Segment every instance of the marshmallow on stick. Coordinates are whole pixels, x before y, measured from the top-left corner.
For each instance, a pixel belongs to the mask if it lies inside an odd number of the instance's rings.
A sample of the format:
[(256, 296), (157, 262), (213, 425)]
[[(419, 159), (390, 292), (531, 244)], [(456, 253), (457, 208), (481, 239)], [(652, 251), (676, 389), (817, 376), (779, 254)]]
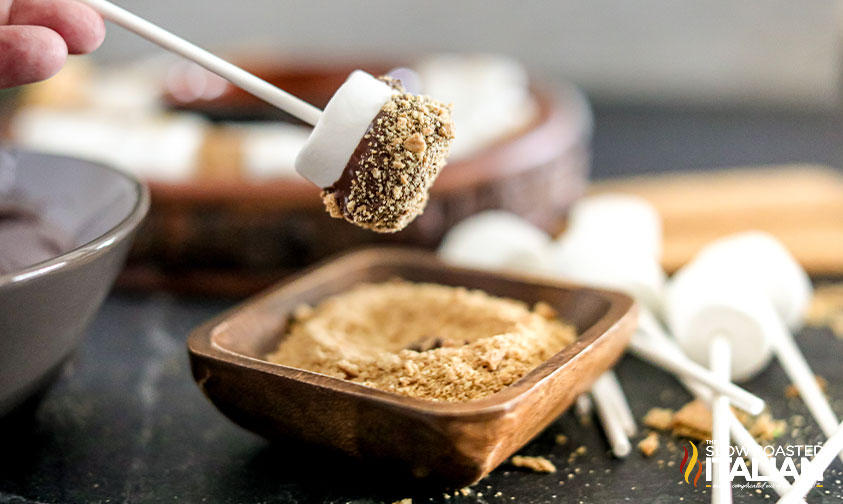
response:
[(838, 419), (816, 381), (789, 328), (799, 327), (811, 293), (810, 281), (797, 262), (775, 238), (760, 232), (750, 232), (723, 238), (702, 250), (694, 260), (675, 275), (667, 294), (668, 318), (675, 335), (691, 358), (704, 360), (700, 345), (712, 331), (730, 333), (730, 341), (740, 358), (731, 361), (737, 378), (748, 379), (765, 366), (773, 352), (802, 397), (812, 415), (827, 436), (831, 436), (836, 431)]
[(658, 214), (645, 200), (631, 196), (607, 194), (582, 199), (571, 209), (567, 231), (552, 245), (549, 255), (550, 272), (560, 276), (590, 284), (624, 291), (639, 301), (639, 330), (634, 335), (630, 343), (635, 354), (653, 364), (679, 376), (698, 381), (731, 398), (734, 404), (753, 413), (758, 413), (763, 407), (763, 400), (730, 383), (722, 383), (714, 374), (683, 356), (667, 356), (658, 345), (648, 345), (652, 332), (660, 335), (663, 331), (655, 316), (661, 312), (665, 275), (656, 259), (661, 243), (661, 224)]
[[(758, 464), (760, 473), (768, 478), (771, 485), (781, 496), (791, 488), (789, 481), (779, 472), (774, 460), (769, 459), (763, 449), (737, 418), (732, 411), (728, 410), (730, 433), (736, 444), (746, 449), (754, 462)], [(674, 339), (665, 333), (658, 331), (653, 331), (646, 340), (647, 344), (660, 349), (659, 351), (678, 359), (686, 358)], [(684, 378), (679, 378), (683, 386), (697, 398), (703, 401), (711, 407), (714, 396), (711, 390), (701, 384)]]
[(402, 229), (423, 211), (427, 201), (428, 191), (446, 161), (454, 134), (450, 107), (430, 98), (405, 92), (399, 81), (385, 77), (377, 78), (359, 70), (352, 73), (331, 99), (296, 160), (296, 169), (303, 176), (323, 188), (322, 197), (328, 211), (332, 217), (345, 219), (359, 226), (379, 232), (394, 232)]
[(398, 232), (423, 211), (427, 198), (427, 191), (448, 157), (453, 131), (450, 107), (430, 98), (406, 93), (398, 81), (388, 78), (377, 79), (364, 72), (354, 72), (349, 80), (337, 91), (324, 112), (310, 104), (205, 50), (106, 0), (80, 0), (109, 20), (161, 46), (194, 62), (258, 97), (315, 127), (296, 163), (297, 172), (323, 188), (323, 199), (331, 216), (345, 219), (359, 226), (379, 232)]

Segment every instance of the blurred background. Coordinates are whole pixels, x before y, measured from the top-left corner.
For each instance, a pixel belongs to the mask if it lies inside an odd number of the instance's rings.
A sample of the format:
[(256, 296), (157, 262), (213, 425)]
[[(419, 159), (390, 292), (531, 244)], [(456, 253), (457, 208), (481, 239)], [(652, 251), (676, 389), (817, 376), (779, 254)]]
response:
[[(644, 0), (633, 3), (603, 0), (585, 2), (528, 0), (515, 3), (477, 0), (411, 2), (326, 0), (321, 2), (256, 0), (246, 2), (127, 0), (121, 4), (208, 48), (269, 47), (281, 54), (298, 58), (328, 56), (335, 59), (379, 56), (404, 58), (409, 54), (433, 51), (477, 51), (501, 53), (518, 59), (532, 71), (553, 80), (569, 80), (585, 89), (597, 110), (594, 176), (627, 171), (657, 171), (746, 163), (816, 160), (828, 163), (843, 160), (843, 150), (837, 113), (841, 103), (841, 3), (833, 0), (803, 0), (675, 2), (670, 0)], [(135, 36), (112, 26), (105, 45), (94, 57), (99, 61), (114, 62), (161, 51)], [(701, 142), (687, 141), (702, 134)]]
[[(302, 57), (358, 58), (362, 56), (404, 57), (412, 53), (445, 51), (492, 52), (512, 56), (546, 77), (572, 80), (598, 102), (718, 105), (752, 104), (822, 108), (839, 104), (841, 10), (839, 2), (828, 0), (773, 0), (765, 2), (715, 0), (704, 2), (676, 2), (668, 0), (642, 0), (633, 4), (611, 0), (549, 2), (530, 0), (515, 3), (477, 0), (408, 2), (323, 0), (318, 2), (258, 0), (243, 2), (202, 1), (126, 0), (120, 4), (206, 47), (226, 48), (239, 45), (270, 46), (283, 55)], [(110, 29), (107, 43), (96, 53), (97, 60), (114, 62), (161, 51), (156, 47), (120, 29)]]

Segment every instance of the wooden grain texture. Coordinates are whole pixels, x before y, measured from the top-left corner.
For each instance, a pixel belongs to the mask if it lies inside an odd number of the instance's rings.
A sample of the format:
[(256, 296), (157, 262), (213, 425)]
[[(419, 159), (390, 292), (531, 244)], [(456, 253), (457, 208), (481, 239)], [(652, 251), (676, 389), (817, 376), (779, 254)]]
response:
[[(457, 488), (478, 481), (546, 427), (620, 357), (636, 324), (634, 301), (623, 294), (519, 276), (484, 272), (443, 265), (432, 253), (397, 249), (372, 249), (348, 254), (275, 287), (195, 329), (187, 340), (193, 374), (201, 390), (224, 414), (243, 427), (271, 439), (293, 439), (326, 447), (374, 463), (386, 463), (401, 472)], [(512, 385), (488, 397), (468, 402), (436, 402), (402, 396), (332, 377), (271, 363), (263, 357), (278, 344), (291, 311), (301, 302), (314, 303), (363, 281), (384, 281), (394, 278), (481, 289), (493, 295), (515, 298), (530, 304), (545, 300), (559, 312), (561, 318), (577, 327), (578, 339)]]
[(742, 231), (753, 230), (767, 231), (780, 239), (808, 272), (813, 276), (843, 275), (843, 172), (819, 165), (782, 165), (739, 168), (703, 173), (686, 173), (611, 180), (593, 185), (591, 193), (619, 192), (638, 195), (650, 201), (661, 214), (664, 228), (664, 244), (663, 267), (669, 271), (674, 271), (690, 260), (705, 244), (719, 237)]

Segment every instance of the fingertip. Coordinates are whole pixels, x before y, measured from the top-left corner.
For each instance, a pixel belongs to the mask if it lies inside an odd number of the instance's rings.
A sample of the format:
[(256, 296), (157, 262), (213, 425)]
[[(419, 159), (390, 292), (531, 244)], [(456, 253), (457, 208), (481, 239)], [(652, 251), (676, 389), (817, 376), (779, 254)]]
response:
[(63, 38), (56, 32), (48, 28), (37, 26), (6, 26), (0, 28), (0, 52), (4, 57), (0, 59), (0, 88), (21, 85), (45, 80), (53, 76), (61, 69), (65, 62), (68, 54), (67, 46)]
[(71, 54), (84, 54), (92, 52), (101, 46), (105, 38), (106, 32), (105, 24), (103, 18), (96, 11), (85, 5), (77, 3), (78, 7), (78, 11), (75, 15), (76, 19), (76, 29), (69, 34), (67, 44)]
[(48, 79), (57, 73), (62, 68), (66, 61), (68, 54), (68, 48), (66, 43), (62, 36), (56, 32), (48, 28), (42, 27), (30, 27), (37, 33), (33, 38), (33, 45), (26, 58), (32, 63), (32, 74), (30, 78), (34, 82)]
[(10, 18), (10, 25), (34, 25), (47, 27), (60, 34), (63, 38), (70, 54), (83, 54), (93, 51), (101, 45), (105, 36), (105, 27), (103, 19), (96, 11), (86, 5), (74, 0), (18, 0)]

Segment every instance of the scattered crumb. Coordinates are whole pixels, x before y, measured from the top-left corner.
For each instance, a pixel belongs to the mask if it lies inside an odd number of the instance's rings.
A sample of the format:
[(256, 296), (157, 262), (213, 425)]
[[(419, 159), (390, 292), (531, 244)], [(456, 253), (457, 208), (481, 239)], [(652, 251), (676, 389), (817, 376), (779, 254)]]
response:
[(405, 498), (398, 501), (393, 502), (393, 504), (412, 504), (412, 499), (410, 498)]
[(704, 440), (711, 438), (712, 422), (712, 417), (708, 408), (704, 402), (700, 400), (695, 400), (686, 404), (673, 415), (672, 426), (673, 432), (677, 435), (693, 439)]
[[(465, 487), (458, 490), (458, 493), (463, 496), (467, 496), (471, 494), (472, 492), (470, 488), (466, 487)], [(455, 491), (455, 495), (457, 494)]]
[(556, 467), (551, 461), (543, 457), (521, 456), (513, 456), (511, 460), (511, 464), (517, 467), (526, 468), (535, 472), (552, 473), (556, 473)]
[(539, 314), (520, 301), (491, 296), (481, 291), (433, 284), (413, 283), (397, 280), (378, 284), (361, 284), (343, 293), (328, 298), (312, 309), (302, 311), (306, 316), (293, 318), (277, 350), (266, 357), (273, 362), (320, 373), (407, 396), (432, 400), (458, 402), (486, 397), (508, 386), (575, 340), (574, 328)]
[[(791, 384), (786, 387), (785, 392), (785, 397), (790, 398), (796, 398), (800, 395), (798, 390), (795, 385)], [(822, 392), (825, 394), (828, 386), (828, 381), (823, 377), (819, 375), (815, 375), (815, 379)]]
[(659, 447), (659, 439), (657, 433), (653, 432), (650, 432), (647, 437), (638, 443), (638, 447), (641, 452), (647, 457), (652, 456)]
[(787, 427), (787, 423), (783, 420), (774, 420), (769, 413), (763, 413), (756, 418), (749, 428), (749, 433), (755, 438), (760, 441), (770, 441), (782, 434)]
[(567, 443), (568, 439), (569, 438), (565, 435), (564, 434), (560, 434), (556, 435), (555, 440), (556, 444), (558, 444), (563, 445)]
[[(570, 454), (568, 458), (568, 463), (571, 464), (579, 457), (585, 455), (587, 452), (587, 448), (585, 445), (581, 445), (573, 451)], [(575, 468), (575, 472), (580, 472), (580, 468)]]
[[(644, 416), (643, 423), (647, 426), (659, 431), (666, 432), (670, 431), (677, 436), (698, 440), (707, 440), (711, 438), (712, 416), (706, 404), (698, 399), (686, 404), (675, 413), (670, 409), (653, 408)], [(735, 416), (749, 431), (752, 436), (760, 442), (768, 442), (784, 433), (787, 428), (787, 422), (783, 420), (776, 420), (767, 412), (754, 417), (740, 410), (733, 409)], [(668, 444), (668, 448), (674, 449), (672, 442)]]
[(648, 411), (643, 420), (643, 423), (647, 426), (658, 430), (665, 431), (669, 430), (672, 426), (673, 421), (674, 411), (670, 409), (660, 408), (653, 408)]

